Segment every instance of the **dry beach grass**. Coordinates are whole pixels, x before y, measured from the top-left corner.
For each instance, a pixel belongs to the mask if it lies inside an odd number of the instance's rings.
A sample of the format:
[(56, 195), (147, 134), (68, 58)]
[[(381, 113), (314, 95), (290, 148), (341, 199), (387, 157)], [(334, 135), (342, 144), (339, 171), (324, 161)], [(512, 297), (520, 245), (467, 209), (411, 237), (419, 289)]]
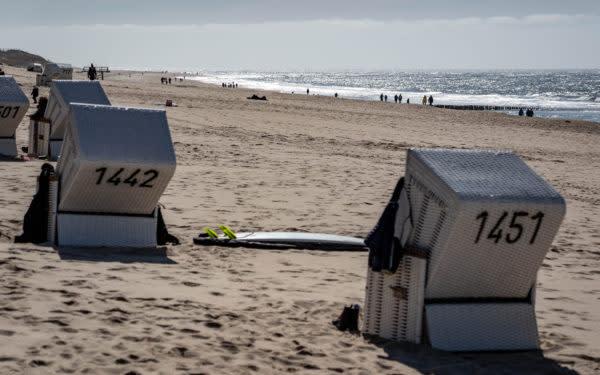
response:
[[(150, 251), (91, 249), (65, 249), (13, 243), (13, 237), (21, 233), (22, 218), (35, 191), (35, 178), (43, 161), (1, 161), (0, 280), (0, 373), (178, 374), (323, 373), (365, 374), (564, 373), (594, 374), (600, 372), (600, 270), (600, 123), (517, 117), (487, 112), (464, 112), (413, 105), (360, 101), (265, 92), (268, 102), (245, 99), (256, 91), (216, 87), (187, 80), (161, 86), (159, 73), (120, 72), (108, 74), (102, 84), (113, 105), (153, 108), (171, 98), (179, 107), (166, 108), (178, 161), (176, 173), (161, 201), (169, 230), (181, 239), (183, 244)], [(367, 253), (304, 251), (280, 251), (194, 246), (191, 239), (205, 228), (225, 224), (236, 230), (269, 230), (312, 231), (364, 237), (376, 222), (404, 166), (407, 147), (483, 148), (513, 150), (565, 197), (568, 213), (539, 273), (536, 309), (542, 347), (541, 352), (448, 354), (421, 346), (374, 341), (337, 330), (330, 324), (345, 304), (364, 301)], [(36, 76), (19, 68), (4, 67), (29, 95)], [(24, 119), (17, 131), (17, 145), (26, 146), (28, 121)]]

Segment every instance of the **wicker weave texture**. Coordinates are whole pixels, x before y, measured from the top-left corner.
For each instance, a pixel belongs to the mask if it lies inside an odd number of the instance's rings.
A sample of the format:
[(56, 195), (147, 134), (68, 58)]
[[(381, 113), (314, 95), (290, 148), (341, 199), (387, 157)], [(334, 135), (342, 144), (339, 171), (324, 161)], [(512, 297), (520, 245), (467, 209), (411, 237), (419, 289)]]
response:
[(54, 244), (56, 237), (56, 221), (57, 211), (58, 189), (58, 181), (55, 174), (50, 178), (49, 189), (49, 201), (48, 224), (48, 231), (47, 236), (48, 242)]
[(427, 282), (425, 298), (515, 297), (524, 298), (532, 287), (538, 270), (565, 214), (565, 203), (561, 196), (514, 154), (502, 152), (461, 150), (409, 150), (406, 169), (408, 190), (415, 226), (410, 243), (430, 250), (429, 257)]
[(539, 348), (539, 343), (535, 315), (534, 306), (527, 303), (493, 303), (477, 304), (434, 304), (426, 306), (426, 317), (429, 336), (432, 347), (443, 350), (452, 351), (519, 350), (530, 350)]
[(381, 323), (381, 312), (383, 296), (383, 287), (384, 281), (382, 272), (374, 272), (369, 266), (367, 273), (367, 281), (365, 293), (365, 300), (363, 312), (363, 332), (374, 335), (379, 335)]
[(60, 177), (60, 188), (59, 211), (135, 214), (148, 214), (152, 212), (174, 173), (176, 165), (175, 155), (166, 118), (165, 111), (79, 104), (72, 104), (67, 132), (65, 137), (57, 170)]
[(13, 137), (18, 126), (28, 110), (30, 104), (28, 98), (12, 76), (0, 76), (0, 137)]
[(66, 129), (66, 124), (69, 111), (69, 105), (72, 103), (83, 103), (105, 105), (111, 105), (99, 81), (90, 81), (52, 80), (49, 98), (44, 117), (50, 119), (52, 123), (52, 127), (51, 134), (54, 139), (63, 139)]
[(60, 246), (105, 247), (156, 247), (156, 236), (157, 216), (146, 217), (113, 215), (99, 215), (67, 214), (59, 212), (57, 216), (58, 244)]
[(369, 268), (368, 272), (363, 325), (364, 332), (395, 341), (407, 341), (419, 344), (421, 337), (421, 329), (423, 302), (423, 289), (425, 273), (425, 260), (418, 258), (407, 256), (402, 260), (396, 273), (374, 272)]

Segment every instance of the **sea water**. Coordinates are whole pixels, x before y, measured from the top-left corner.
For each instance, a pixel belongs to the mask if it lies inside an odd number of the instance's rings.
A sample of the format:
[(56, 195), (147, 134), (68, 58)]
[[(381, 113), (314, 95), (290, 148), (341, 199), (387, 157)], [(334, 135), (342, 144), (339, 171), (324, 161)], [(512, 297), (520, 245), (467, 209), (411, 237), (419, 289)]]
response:
[[(533, 108), (535, 116), (551, 118), (573, 119), (600, 122), (600, 70), (544, 70), (540, 71), (526, 70), (504, 71), (432, 71), (374, 72), (203, 72), (190, 78), (219, 85), (234, 82), (243, 87), (257, 89), (272, 90), (285, 93), (306, 94), (307, 87), (313, 95), (333, 96), (336, 92), (339, 97), (366, 100), (380, 100), (380, 94), (388, 95), (388, 102), (394, 102), (394, 95), (401, 94), (403, 104), (409, 97), (411, 104), (421, 104), (423, 95), (433, 95), (435, 105), (469, 105), (502, 106)], [(517, 114), (517, 110), (503, 111), (512, 114)]]

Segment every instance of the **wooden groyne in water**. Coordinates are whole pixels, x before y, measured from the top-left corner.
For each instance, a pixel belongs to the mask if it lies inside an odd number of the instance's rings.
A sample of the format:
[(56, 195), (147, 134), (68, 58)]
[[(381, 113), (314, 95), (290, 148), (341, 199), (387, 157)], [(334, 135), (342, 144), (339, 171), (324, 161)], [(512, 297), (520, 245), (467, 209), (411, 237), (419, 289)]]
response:
[[(434, 105), (435, 107), (448, 109), (465, 110), (480, 110), (499, 111), (514, 110), (525, 109), (528, 107), (511, 106), (501, 106), (479, 105), (441, 105), (437, 104), (439, 105)], [(533, 108), (529, 107), (534, 110), (540, 109), (536, 107)]]

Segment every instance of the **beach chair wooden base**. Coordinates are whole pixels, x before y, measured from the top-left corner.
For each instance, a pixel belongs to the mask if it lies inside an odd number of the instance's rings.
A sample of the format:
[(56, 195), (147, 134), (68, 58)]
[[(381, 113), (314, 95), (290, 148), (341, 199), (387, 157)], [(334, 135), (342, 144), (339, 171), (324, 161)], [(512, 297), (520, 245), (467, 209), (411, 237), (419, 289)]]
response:
[(50, 124), (48, 120), (42, 119), (37, 120), (31, 120), (29, 128), (28, 156), (42, 157), (48, 155), (49, 140)]
[(425, 312), (429, 340), (433, 348), (448, 351), (487, 351), (510, 350), (534, 350), (539, 349), (539, 343), (534, 304), (524, 302), (522, 303), (444, 303), (426, 305)]
[(58, 200), (58, 181), (55, 179), (50, 182), (49, 195), (48, 241), (61, 247), (66, 246), (91, 247), (120, 247), (143, 248), (152, 248), (157, 246), (158, 208), (150, 215), (101, 214), (69, 212), (57, 212)]
[(14, 157), (18, 155), (17, 151), (16, 142), (14, 136), (13, 137), (7, 138), (0, 138), (0, 155), (8, 156), (10, 157)]
[(156, 247), (157, 213), (156, 209), (152, 216), (103, 215), (91, 214), (65, 213), (58, 212), (56, 216), (57, 246), (106, 247), (126, 247), (143, 248)]

